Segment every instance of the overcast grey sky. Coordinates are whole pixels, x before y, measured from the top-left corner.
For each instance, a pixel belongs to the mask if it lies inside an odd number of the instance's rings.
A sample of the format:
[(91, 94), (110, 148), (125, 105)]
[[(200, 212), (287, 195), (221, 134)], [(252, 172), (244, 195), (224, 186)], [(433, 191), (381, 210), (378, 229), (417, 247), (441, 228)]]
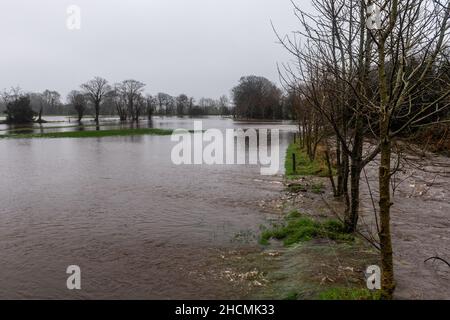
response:
[[(242, 75), (261, 75), (278, 82), (276, 63), (288, 60), (289, 56), (277, 43), (270, 24), (271, 19), (281, 33), (287, 33), (297, 28), (297, 23), (289, 0), (73, 0), (0, 0), (0, 32), (2, 45), (0, 65), (0, 89), (18, 85), (27, 91), (42, 91), (47, 88), (57, 90), (65, 96), (70, 90), (75, 89), (82, 83), (97, 75), (104, 77), (112, 83), (131, 78), (137, 79), (147, 84), (146, 92), (153, 94), (161, 91), (174, 95), (184, 93), (198, 98), (202, 96), (214, 98), (228, 93)], [(67, 7), (73, 4), (81, 7), (81, 30), (69, 31), (66, 26)], [(298, 1), (306, 5), (309, 1)]]

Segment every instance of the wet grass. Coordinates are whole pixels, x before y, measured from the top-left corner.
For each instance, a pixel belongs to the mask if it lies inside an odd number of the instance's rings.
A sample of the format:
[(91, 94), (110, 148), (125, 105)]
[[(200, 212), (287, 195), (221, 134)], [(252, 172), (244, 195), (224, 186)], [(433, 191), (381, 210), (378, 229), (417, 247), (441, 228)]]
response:
[(363, 288), (355, 288), (337, 287), (334, 288), (330, 288), (326, 290), (319, 293), (317, 298), (320, 300), (380, 300), (380, 292), (373, 292)]
[[(291, 143), (288, 148), (286, 152), (285, 167), (285, 174), (286, 178), (290, 179), (294, 179), (303, 176), (317, 176), (324, 177), (328, 176), (328, 169), (325, 161), (321, 160), (319, 153), (314, 161), (310, 160), (306, 152), (296, 143)], [(296, 159), (295, 170), (293, 164), (293, 154), (295, 154)]]
[(331, 219), (321, 222), (315, 220), (309, 217), (301, 215), (298, 211), (292, 211), (287, 217), (285, 222), (280, 225), (274, 225), (273, 228), (263, 231), (260, 238), (260, 244), (264, 245), (268, 245), (271, 239), (281, 240), (285, 246), (289, 246), (298, 243), (309, 241), (313, 239), (329, 239), (337, 241), (353, 241), (354, 237), (346, 233), (345, 234), (344, 225), (339, 221)]
[(10, 134), (0, 135), (0, 139), (11, 138), (19, 139), (40, 138), (99, 138), (103, 137), (126, 136), (151, 135), (172, 135), (173, 130), (164, 129), (146, 128), (137, 128), (135, 129), (125, 129), (103, 130), (80, 131), (62, 132), (41, 133), (17, 134)]

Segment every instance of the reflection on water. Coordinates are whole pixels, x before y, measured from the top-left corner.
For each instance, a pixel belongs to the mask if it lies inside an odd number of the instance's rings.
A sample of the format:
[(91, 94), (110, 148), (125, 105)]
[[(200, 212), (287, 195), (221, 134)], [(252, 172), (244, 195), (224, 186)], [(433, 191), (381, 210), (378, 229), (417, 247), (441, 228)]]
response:
[[(38, 139), (0, 140), (1, 183), (0, 188), (0, 298), (237, 298), (239, 294), (212, 281), (190, 276), (192, 270), (209, 268), (209, 259), (216, 249), (249, 245), (231, 242), (235, 233), (250, 230), (256, 233), (265, 216), (257, 204), (260, 200), (275, 197), (280, 188), (280, 184), (270, 183), (278, 177), (260, 177), (258, 166), (175, 166), (169, 161), (173, 144), (167, 136), (135, 136), (94, 139)], [(203, 118), (203, 128), (269, 128), (275, 125), (268, 123), (235, 123), (231, 119)], [(151, 125), (157, 128), (193, 128), (193, 119), (156, 118), (150, 123), (142, 121), (141, 126)], [(82, 271), (82, 290), (78, 292), (68, 291), (65, 286), (67, 265), (78, 264)], [(280, 139), (280, 149), (283, 154), (295, 126), (286, 123), (275, 126), (283, 130)]]

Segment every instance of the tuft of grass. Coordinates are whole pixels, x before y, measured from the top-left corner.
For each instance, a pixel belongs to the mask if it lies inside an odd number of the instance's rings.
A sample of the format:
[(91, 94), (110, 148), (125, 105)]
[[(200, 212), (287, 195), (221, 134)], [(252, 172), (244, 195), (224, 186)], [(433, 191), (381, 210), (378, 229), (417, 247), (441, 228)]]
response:
[(287, 218), (288, 219), (294, 219), (301, 218), (301, 216), (302, 216), (300, 212), (296, 210), (291, 211), (288, 215)]
[(268, 245), (270, 239), (282, 240), (285, 246), (289, 246), (298, 243), (309, 241), (316, 238), (325, 238), (337, 241), (353, 241), (354, 239), (352, 235), (345, 233), (344, 225), (340, 221), (334, 220), (328, 220), (321, 222), (316, 221), (311, 218), (304, 216), (297, 212), (292, 212), (288, 215), (285, 223), (281, 225), (276, 225), (271, 229), (267, 229), (262, 232), (260, 238), (260, 244), (264, 245)]
[(380, 300), (380, 292), (373, 292), (363, 288), (354, 288), (334, 287), (336, 288), (331, 288), (319, 293), (318, 298), (320, 300)]
[(95, 138), (117, 136), (126, 136), (149, 135), (172, 135), (173, 130), (164, 129), (146, 128), (138, 128), (136, 129), (125, 129), (103, 130), (79, 131), (61, 132), (41, 133), (19, 134), (12, 134), (0, 135), (0, 138), (14, 138), (18, 139), (35, 138)]
[(288, 293), (287, 294), (283, 299), (284, 300), (298, 300), (299, 298), (299, 294), (296, 292), (292, 291)]
[[(288, 179), (293, 179), (299, 176), (317, 176), (324, 177), (328, 176), (328, 169), (326, 163), (318, 157), (313, 161), (310, 160), (307, 154), (299, 145), (295, 143), (291, 143), (287, 149), (286, 153), (285, 166), (285, 174)], [(294, 171), (293, 164), (293, 153), (296, 157), (296, 165)]]

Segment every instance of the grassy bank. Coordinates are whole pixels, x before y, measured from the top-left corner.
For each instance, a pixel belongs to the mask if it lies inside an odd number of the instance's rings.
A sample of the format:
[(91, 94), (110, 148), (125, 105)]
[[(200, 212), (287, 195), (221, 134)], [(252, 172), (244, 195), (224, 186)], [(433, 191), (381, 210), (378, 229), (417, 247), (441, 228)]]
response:
[(137, 129), (125, 129), (103, 130), (80, 131), (64, 132), (41, 133), (19, 134), (10, 134), (0, 135), (0, 139), (14, 138), (17, 139), (42, 138), (99, 138), (104, 137), (127, 136), (150, 135), (171, 135), (174, 130), (165, 129), (143, 128), (139, 128)]
[[(326, 177), (328, 174), (328, 169), (319, 149), (315, 160), (311, 161), (308, 156), (306, 152), (296, 143), (291, 143), (288, 148), (286, 152), (285, 167), (285, 174), (286, 178), (290, 179), (294, 179), (303, 176), (313, 176)], [(295, 167), (294, 164), (294, 159), (293, 155), (295, 155)]]

